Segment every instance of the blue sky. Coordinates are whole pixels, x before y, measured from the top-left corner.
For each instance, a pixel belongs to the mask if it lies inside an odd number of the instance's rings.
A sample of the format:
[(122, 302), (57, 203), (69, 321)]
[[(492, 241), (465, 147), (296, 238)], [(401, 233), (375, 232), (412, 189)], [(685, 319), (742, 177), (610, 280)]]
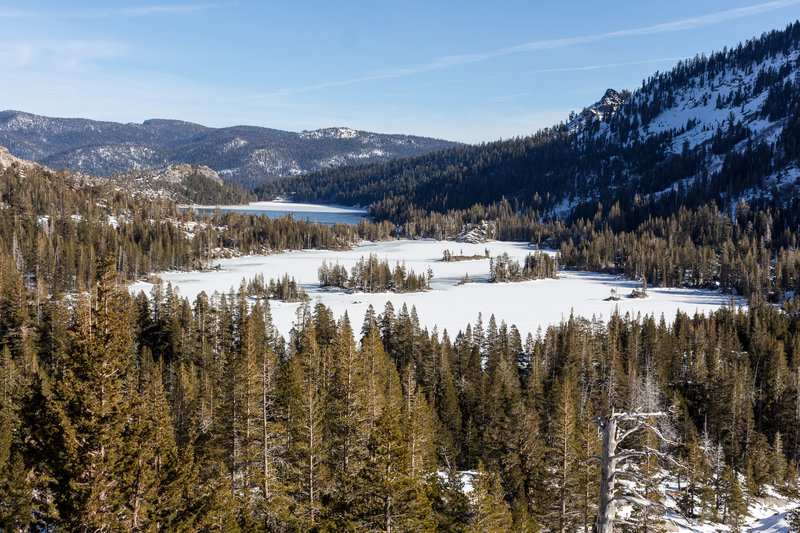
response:
[(275, 1), (195, 2), (33, 1), (0, 4), (3, 37), (0, 46), (0, 107), (47, 115), (138, 122), (151, 118), (172, 118), (214, 126), (248, 124), (295, 131), (337, 126), (383, 132), (419, 134), (467, 142), (480, 142), (525, 135), (563, 120), (568, 113), (595, 102), (607, 88), (634, 89), (652, 72), (671, 68), (679, 59), (722, 49), (772, 29), (782, 29), (800, 16), (800, 0), (750, 1), (524, 1), (403, 1), (337, 2)]

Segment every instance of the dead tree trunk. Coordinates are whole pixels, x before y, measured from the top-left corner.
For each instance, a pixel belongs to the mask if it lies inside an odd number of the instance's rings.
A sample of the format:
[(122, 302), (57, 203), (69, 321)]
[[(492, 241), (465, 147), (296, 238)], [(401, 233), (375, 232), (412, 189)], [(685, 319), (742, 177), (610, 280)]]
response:
[(672, 444), (650, 420), (667, 417), (666, 412), (614, 413), (608, 416), (592, 419), (591, 422), (597, 425), (601, 433), (602, 445), (601, 456), (594, 456), (587, 459), (601, 461), (601, 476), (597, 515), (597, 533), (614, 533), (617, 504), (626, 503), (645, 508), (663, 508), (661, 505), (641, 495), (634, 491), (630, 494), (615, 496), (616, 480), (620, 477), (647, 482), (637, 475), (622, 468), (630, 459), (643, 458), (653, 455), (663, 459), (668, 458), (666, 454), (654, 449), (637, 450), (619, 449), (619, 445), (629, 436), (641, 430), (650, 430), (663, 442)]

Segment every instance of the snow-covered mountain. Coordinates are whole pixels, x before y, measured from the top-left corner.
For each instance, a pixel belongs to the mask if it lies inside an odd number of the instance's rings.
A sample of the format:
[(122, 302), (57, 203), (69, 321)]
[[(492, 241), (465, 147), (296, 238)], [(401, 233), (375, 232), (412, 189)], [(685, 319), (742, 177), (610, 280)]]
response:
[(796, 23), (783, 32), (772, 32), (727, 51), (679, 62), (672, 70), (652, 76), (636, 92), (620, 94), (610, 88), (600, 101), (569, 118), (567, 128), (581, 157), (587, 158), (601, 145), (611, 156), (585, 169), (579, 184), (563, 198), (559, 209), (563, 214), (582, 202), (594, 202), (606, 189), (631, 191), (642, 196), (689, 189), (701, 178), (712, 182), (717, 175), (729, 181), (746, 169), (733, 170), (731, 166), (739, 157), (751, 161), (761, 146), (770, 160), (757, 163), (767, 174), (741, 187), (729, 187), (729, 200), (771, 194), (770, 190), (792, 188), (800, 174), (796, 158), (787, 157), (784, 148), (787, 139), (781, 137), (793, 120), (792, 106), (800, 92), (800, 32)]
[(372, 133), (345, 128), (329, 128), (298, 133), (248, 126), (238, 126), (217, 129), (175, 120), (148, 120), (140, 124), (105, 122), (82, 119), (45, 117), (17, 111), (2, 111), (0, 115), (0, 145), (6, 146), (14, 156), (39, 162), (53, 168), (63, 168), (92, 175), (109, 176), (137, 169), (149, 169), (175, 163), (192, 163), (206, 165), (218, 172), (224, 180), (246, 186), (259, 184), (267, 180), (346, 164), (385, 161), (399, 157), (409, 157), (453, 146), (452, 142), (415, 136)]
[(297, 200), (373, 205), (373, 215), (397, 220), (418, 209), (443, 212), (506, 200), (540, 213), (571, 217), (593, 217), (600, 203), (607, 209), (619, 202), (621, 211), (635, 210), (646, 204), (661, 212), (713, 202), (721, 206), (745, 198), (792, 199), (800, 187), (800, 21), (781, 31), (772, 31), (727, 50), (680, 61), (672, 70), (652, 75), (633, 91), (607, 90), (597, 102), (568, 117), (566, 121), (527, 137), (477, 146), (461, 146), (405, 161), (403, 166), (381, 164), (325, 170), (264, 187), (264, 195), (294, 193)]

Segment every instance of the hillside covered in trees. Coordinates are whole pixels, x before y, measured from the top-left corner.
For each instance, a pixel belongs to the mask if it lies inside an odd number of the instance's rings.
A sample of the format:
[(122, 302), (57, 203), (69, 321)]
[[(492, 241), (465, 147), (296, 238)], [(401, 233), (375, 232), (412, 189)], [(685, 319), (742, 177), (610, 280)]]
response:
[(594, 216), (599, 201), (608, 208), (618, 202), (623, 213), (638, 209), (645, 202), (654, 213), (680, 205), (691, 207), (714, 201), (721, 207), (747, 194), (779, 201), (794, 189), (798, 170), (798, 135), (800, 87), (795, 76), (800, 49), (800, 23), (795, 22), (782, 31), (773, 31), (729, 49), (679, 62), (672, 70), (649, 77), (635, 93), (614, 94), (613, 105), (604, 100), (566, 122), (524, 138), (472, 146), (459, 146), (422, 156), (383, 163), (330, 169), (263, 185), (259, 192), (264, 197), (290, 193), (297, 200), (370, 205), (373, 217), (401, 222), (414, 217), (417, 211), (442, 213), (508, 200), (518, 210), (578, 218)]
[[(3, 274), (18, 275), (24, 280), (23, 288), (34, 288), (41, 295), (56, 295), (89, 285), (94, 278), (96, 258), (110, 256), (116, 257), (116, 266), (122, 279), (132, 281), (158, 271), (206, 268), (209, 260), (230, 255), (312, 248), (345, 248), (362, 239), (383, 239), (389, 236), (393, 225), (362, 222), (358, 227), (339, 224), (328, 226), (289, 217), (272, 220), (265, 216), (217, 212), (205, 217), (190, 210), (181, 210), (169, 194), (155, 194), (152, 189), (121, 186), (112, 180), (60, 172), (26, 162), (15, 161), (0, 170), (0, 259), (3, 263)], [(209, 188), (210, 193), (223, 193), (229, 189)]]
[[(670, 413), (659, 425), (670, 444), (654, 442), (646, 433), (625, 440), (624, 447), (646, 457), (624, 470), (633, 481), (619, 486), (620, 494), (646, 493), (665, 478), (671, 479), (670, 506), (696, 524), (742, 524), (749, 508), (768, 492), (789, 497), (797, 493), (797, 462), (800, 457), (800, 334), (795, 303), (782, 310), (755, 301), (748, 312), (725, 308), (710, 316), (678, 315), (671, 326), (663, 320), (614, 315), (606, 322), (575, 317), (523, 340), (514, 326), (480, 318), (453, 336), (419, 328), (415, 309), (387, 307), (364, 317), (335, 317), (322, 303), (306, 307), (286, 339), (272, 327), (268, 301), (247, 302), (247, 286), (210, 299), (203, 293), (192, 303), (159, 284), (152, 295), (131, 296), (117, 283), (113, 260), (100, 263), (96, 280), (70, 304), (60, 298), (37, 302), (6, 279), (0, 287), (0, 458), (0, 526), (5, 530), (80, 529), (198, 531), (572, 531), (591, 527), (597, 509), (599, 467), (583, 460), (599, 453), (600, 439), (588, 420), (615, 411)], [(657, 524), (662, 509), (633, 510), (632, 517)], [(470, 494), (463, 493), (462, 470), (472, 471)]]

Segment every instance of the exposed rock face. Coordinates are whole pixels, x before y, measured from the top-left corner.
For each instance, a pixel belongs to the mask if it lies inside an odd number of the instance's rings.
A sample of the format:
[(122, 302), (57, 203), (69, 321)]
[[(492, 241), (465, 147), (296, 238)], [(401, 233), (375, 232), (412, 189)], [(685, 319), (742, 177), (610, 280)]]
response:
[(183, 163), (170, 165), (142, 173), (143, 176), (148, 176), (153, 180), (160, 180), (172, 184), (176, 184), (181, 182), (188, 176), (194, 174), (210, 180), (222, 185), (223, 181), (220, 177), (217, 172), (205, 165)]
[(616, 91), (615, 89), (608, 88), (600, 100), (592, 105), (584, 109), (570, 120), (567, 127), (572, 131), (580, 131), (588, 124), (595, 121), (608, 121), (620, 110), (624, 102), (631, 95), (627, 91), (622, 93)]
[(18, 166), (25, 168), (30, 168), (36, 165), (32, 162), (18, 158), (12, 155), (6, 147), (0, 146), (0, 170), (4, 169), (15, 164)]

